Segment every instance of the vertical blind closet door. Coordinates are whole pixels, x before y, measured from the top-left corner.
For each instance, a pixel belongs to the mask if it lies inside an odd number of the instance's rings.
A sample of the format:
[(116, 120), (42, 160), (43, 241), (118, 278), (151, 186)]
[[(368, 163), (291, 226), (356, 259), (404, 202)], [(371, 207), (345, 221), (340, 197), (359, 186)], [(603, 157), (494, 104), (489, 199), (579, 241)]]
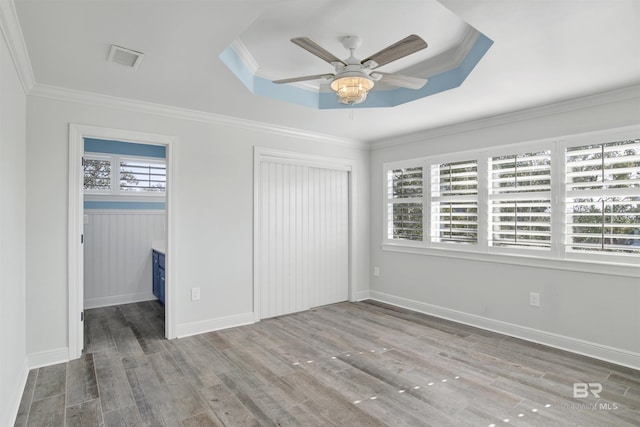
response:
[(348, 183), (348, 171), (334, 170), (282, 163), (262, 162), (260, 168), (259, 191), (258, 201), (259, 205), (258, 256), (256, 283), (260, 287), (259, 302), (260, 317), (266, 318), (305, 310), (314, 307), (348, 300), (348, 244), (348, 205), (349, 200)]

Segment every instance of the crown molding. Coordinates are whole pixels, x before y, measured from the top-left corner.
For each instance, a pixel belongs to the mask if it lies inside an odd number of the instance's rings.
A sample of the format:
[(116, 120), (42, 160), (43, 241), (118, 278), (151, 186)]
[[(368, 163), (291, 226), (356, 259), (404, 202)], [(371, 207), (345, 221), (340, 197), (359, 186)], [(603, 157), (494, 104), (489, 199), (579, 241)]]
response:
[(640, 85), (630, 86), (573, 99), (527, 109), (488, 117), (476, 120), (458, 123), (385, 139), (368, 141), (371, 150), (378, 149), (427, 140), (439, 137), (463, 133), (512, 123), (540, 118), (618, 102), (636, 99), (640, 100)]
[(257, 62), (253, 57), (250, 52), (240, 38), (236, 38), (231, 44), (232, 49), (235, 51), (237, 55), (251, 73), (255, 75), (258, 70), (259, 66)]
[(119, 97), (112, 96), (42, 84), (36, 84), (27, 95), (90, 105), (155, 115), (165, 117), (211, 124), (217, 124), (298, 138), (318, 142), (368, 150), (370, 146), (364, 141), (339, 137), (323, 134), (310, 132), (298, 129), (223, 115), (193, 110)]
[(33, 71), (17, 14), (13, 0), (0, 0), (0, 32), (7, 46), (25, 94), (28, 94), (35, 85), (35, 79)]

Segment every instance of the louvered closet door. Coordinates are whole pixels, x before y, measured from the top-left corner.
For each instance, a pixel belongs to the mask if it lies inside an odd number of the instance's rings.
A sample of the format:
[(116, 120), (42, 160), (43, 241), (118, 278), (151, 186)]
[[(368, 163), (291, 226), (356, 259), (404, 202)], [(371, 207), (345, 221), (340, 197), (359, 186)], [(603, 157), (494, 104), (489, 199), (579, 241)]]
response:
[(260, 317), (265, 318), (304, 310), (314, 307), (348, 300), (348, 172), (343, 170), (333, 170), (281, 163), (262, 162), (260, 168), (259, 191), (258, 256), (256, 284), (261, 288), (259, 301)]

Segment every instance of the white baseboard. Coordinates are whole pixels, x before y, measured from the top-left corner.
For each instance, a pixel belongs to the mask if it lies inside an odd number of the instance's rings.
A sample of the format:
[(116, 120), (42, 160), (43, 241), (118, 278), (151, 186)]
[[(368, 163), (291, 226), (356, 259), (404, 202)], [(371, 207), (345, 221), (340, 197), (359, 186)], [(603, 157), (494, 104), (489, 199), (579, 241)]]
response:
[(362, 301), (367, 299), (371, 299), (369, 290), (365, 290), (363, 291), (358, 291), (354, 292), (353, 299), (353, 301)]
[(22, 369), (18, 380), (12, 389), (13, 393), (11, 393), (10, 400), (6, 404), (6, 411), (0, 415), (0, 425), (13, 426), (17, 417), (22, 397), (25, 388), (29, 370), (26, 361)]
[(40, 367), (52, 365), (69, 361), (69, 350), (67, 346), (63, 348), (55, 349), (47, 351), (36, 353), (32, 353), (27, 355), (27, 364), (29, 369), (39, 368)]
[(178, 325), (176, 327), (176, 336), (179, 338), (195, 335), (218, 330), (239, 326), (255, 323), (253, 312), (252, 312), (212, 319), (184, 324)]
[(157, 299), (151, 292), (144, 292), (142, 293), (138, 293), (105, 297), (102, 297), (85, 299), (84, 304), (84, 309), (89, 309), (109, 306), (133, 303), (147, 301)]
[(560, 349), (629, 367), (640, 370), (640, 354), (626, 350), (535, 329), (484, 317), (421, 302), (375, 291), (370, 291), (370, 299), (409, 309), (437, 317), (499, 333)]

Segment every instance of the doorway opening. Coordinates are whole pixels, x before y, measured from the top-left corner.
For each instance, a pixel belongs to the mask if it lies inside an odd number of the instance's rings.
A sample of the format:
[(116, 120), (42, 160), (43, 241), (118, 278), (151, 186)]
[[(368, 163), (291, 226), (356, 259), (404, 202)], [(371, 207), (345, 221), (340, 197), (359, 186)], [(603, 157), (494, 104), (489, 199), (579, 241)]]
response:
[[(171, 202), (171, 148), (174, 137), (129, 131), (71, 124), (70, 128), (69, 195), (69, 358), (73, 359), (81, 356), (84, 347), (85, 309), (99, 309), (109, 312), (106, 308), (126, 304), (142, 304), (146, 301), (158, 301), (157, 313), (164, 306), (164, 338), (174, 338), (172, 309), (171, 262), (170, 251), (172, 239)], [(158, 253), (162, 253), (162, 293), (155, 277), (158, 273)]]

